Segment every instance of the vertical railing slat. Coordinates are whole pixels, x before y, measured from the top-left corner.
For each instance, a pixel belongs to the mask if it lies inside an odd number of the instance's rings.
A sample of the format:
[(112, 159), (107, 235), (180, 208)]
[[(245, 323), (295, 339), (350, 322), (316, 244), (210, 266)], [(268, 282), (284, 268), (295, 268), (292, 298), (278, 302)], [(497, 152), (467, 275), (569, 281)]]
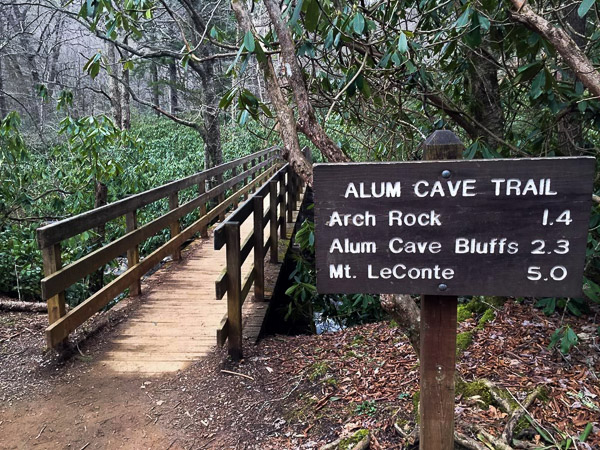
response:
[[(45, 276), (49, 276), (56, 272), (62, 268), (61, 253), (61, 248), (60, 244), (55, 244), (42, 249), (43, 264)], [(49, 325), (55, 322), (66, 314), (65, 292), (61, 292), (47, 300), (48, 315)]]
[(280, 239), (287, 239), (287, 232), (286, 209), (286, 186), (285, 182), (286, 180), (286, 176), (285, 172), (280, 174), (279, 181), (279, 190), (281, 197), (280, 215), (278, 219), (280, 228)]
[(228, 353), (234, 360), (238, 360), (243, 357), (242, 346), (242, 315), (241, 292), (241, 272), (240, 249), (240, 224), (237, 222), (227, 222), (225, 226), (226, 250), (227, 284), (228, 335)]
[(270, 259), (272, 263), (278, 263), (278, 237), (277, 230), (278, 232), (277, 215), (277, 188), (278, 184), (276, 180), (272, 180), (269, 184), (270, 203), (269, 208), (270, 238), (269, 236), (271, 245), (270, 246)]
[[(203, 180), (198, 186), (198, 195), (202, 195), (206, 193), (206, 180)], [(207, 202), (202, 202), (199, 208), (200, 217), (206, 216), (207, 212)], [(206, 224), (200, 229), (200, 234), (202, 238), (208, 238), (208, 224)]]
[(254, 293), (255, 301), (264, 301), (264, 235), (263, 220), (264, 198), (256, 195), (253, 199), (254, 241), (254, 266), (255, 270)]
[[(127, 251), (128, 269), (139, 263), (139, 246), (135, 245), (135, 246), (131, 248)], [(136, 209), (126, 214), (126, 229), (127, 233), (128, 233), (137, 229), (137, 216)], [(141, 281), (139, 278), (129, 286), (129, 296), (137, 296), (141, 294)]]
[[(179, 205), (178, 192), (173, 192), (175, 193), (170, 194), (168, 200), (169, 206), (169, 210), (175, 210)], [(181, 232), (180, 222), (181, 221), (177, 220), (170, 224), (170, 235), (172, 239)], [(180, 260), (181, 256), (181, 250), (179, 246), (172, 252), (172, 260), (176, 261)]]

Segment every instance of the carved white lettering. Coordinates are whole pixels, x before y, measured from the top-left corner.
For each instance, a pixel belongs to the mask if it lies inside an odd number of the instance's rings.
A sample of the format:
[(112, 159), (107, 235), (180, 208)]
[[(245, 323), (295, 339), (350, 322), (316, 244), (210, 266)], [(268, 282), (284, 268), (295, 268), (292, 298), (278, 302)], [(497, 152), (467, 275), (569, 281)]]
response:
[(429, 212), (417, 214), (411, 213), (404, 213), (399, 210), (390, 210), (388, 213), (388, 225), (391, 226), (395, 225), (400, 226), (406, 226), (410, 227), (417, 224), (420, 226), (441, 226), (440, 214), (436, 213), (434, 209)]
[(401, 181), (392, 182), (388, 181), (386, 182), (378, 182), (366, 183), (362, 182), (358, 183), (358, 187), (352, 182), (348, 184), (344, 195), (345, 199), (351, 197), (356, 198), (380, 198), (384, 197), (389, 198), (397, 198), (401, 196)]
[(441, 248), (441, 243), (435, 241), (431, 242), (425, 241), (406, 241), (406, 243), (403, 239), (395, 237), (391, 239), (388, 246), (391, 253), (398, 254), (402, 252), (412, 254), (423, 254), (427, 252), (435, 254), (440, 252)]
[(551, 179), (528, 179), (524, 181), (514, 178), (507, 179), (501, 178), (490, 179), (494, 186), (494, 195), (497, 196), (503, 195), (510, 196), (523, 196), (527, 195), (538, 196), (552, 196), (557, 195), (557, 192), (553, 191), (551, 187)]
[(371, 253), (376, 253), (376, 249), (377, 247), (375, 242), (352, 242), (345, 237), (343, 245), (337, 237), (332, 242), (329, 253), (339, 252), (337, 253), (350, 253), (354, 254)]
[(479, 241), (474, 238), (470, 239), (461, 237), (455, 240), (455, 254), (516, 254), (518, 251), (518, 243), (514, 241), (509, 242), (507, 238), (493, 238), (488, 241)]
[(476, 179), (467, 179), (465, 180), (458, 180), (454, 181), (450, 180), (446, 181), (436, 181), (431, 185), (431, 189), (429, 189), (430, 183), (424, 180), (420, 180), (413, 185), (415, 195), (420, 198), (427, 197), (445, 197), (448, 193), (450, 197), (462, 196), (463, 197), (472, 197), (478, 195), (474, 192), (472, 192), (475, 188)]
[(336, 211), (333, 211), (327, 224), (329, 227), (338, 226), (347, 226), (351, 225), (359, 227), (366, 226), (376, 226), (376, 216), (368, 211), (363, 214), (340, 214)]
[(348, 264), (345, 265), (341, 264), (333, 265), (335, 264), (329, 264), (329, 278), (335, 279), (338, 278), (354, 278), (350, 274), (350, 265)]
[(367, 267), (367, 275), (369, 279), (391, 279), (389, 278), (401, 279), (408, 278), (414, 280), (420, 279), (425, 280), (451, 280), (454, 276), (454, 270), (450, 268), (442, 268), (438, 265), (431, 267), (412, 267), (408, 268), (403, 264), (397, 264), (392, 267), (383, 267), (378, 270), (373, 268), (373, 265), (369, 264)]

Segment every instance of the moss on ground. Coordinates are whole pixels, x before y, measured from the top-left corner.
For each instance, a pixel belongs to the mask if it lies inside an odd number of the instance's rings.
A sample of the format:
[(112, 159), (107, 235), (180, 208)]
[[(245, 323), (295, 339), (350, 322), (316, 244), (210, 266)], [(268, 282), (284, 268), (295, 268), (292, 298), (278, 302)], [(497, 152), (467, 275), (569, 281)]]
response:
[(464, 332), (457, 334), (456, 341), (456, 348), (457, 354), (466, 350), (471, 344), (473, 340), (473, 332), (471, 331), (466, 331), (468, 332)]
[(412, 402), (414, 410), (415, 415), (418, 419), (418, 415), (417, 413), (419, 405), (420, 399), (420, 391), (416, 391), (413, 395), (412, 398)]
[(347, 438), (342, 440), (338, 446), (338, 450), (346, 450), (351, 449), (362, 440), (369, 435), (369, 429), (360, 429), (351, 436)]
[(493, 398), (489, 390), (484, 381), (478, 380), (470, 382), (466, 382), (460, 379), (457, 379), (455, 389), (456, 395), (461, 395), (466, 398), (478, 397), (482, 404), (483, 409), (487, 409), (489, 405), (493, 403)]
[(321, 362), (316, 362), (310, 366), (309, 371), (308, 377), (310, 381), (314, 381), (322, 377), (326, 374), (329, 369), (329, 366), (327, 362), (319, 361)]
[(479, 320), (476, 329), (483, 329), (486, 323), (493, 321), (495, 318), (495, 312), (492, 308), (488, 308), (483, 314)]
[(467, 308), (465, 304), (461, 304), (458, 306), (457, 313), (457, 322), (460, 323), (472, 317), (473, 313)]

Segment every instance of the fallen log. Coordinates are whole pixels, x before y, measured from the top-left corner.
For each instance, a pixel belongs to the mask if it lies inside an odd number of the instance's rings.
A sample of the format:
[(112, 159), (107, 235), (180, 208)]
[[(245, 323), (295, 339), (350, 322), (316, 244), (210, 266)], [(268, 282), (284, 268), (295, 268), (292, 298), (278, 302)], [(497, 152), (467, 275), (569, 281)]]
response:
[(44, 302), (29, 302), (13, 300), (0, 299), (0, 311), (25, 312), (47, 312), (47, 304)]

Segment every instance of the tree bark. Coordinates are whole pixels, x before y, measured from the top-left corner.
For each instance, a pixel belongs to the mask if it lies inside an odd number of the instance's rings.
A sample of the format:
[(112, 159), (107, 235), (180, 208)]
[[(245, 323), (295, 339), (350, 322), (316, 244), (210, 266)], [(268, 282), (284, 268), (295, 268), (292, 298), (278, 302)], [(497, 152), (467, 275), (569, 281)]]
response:
[[(491, 57), (486, 54), (485, 50), (482, 48), (477, 52), (471, 52), (470, 58), (471, 64), (471, 70), (468, 76), (471, 98), (470, 111), (476, 122), (482, 125), (495, 135), (501, 137), (504, 135), (504, 121), (498, 82), (497, 67)], [(498, 147), (499, 143), (492, 135), (476, 125), (477, 133), (490, 150)]]
[[(558, 150), (572, 156), (580, 155), (584, 143), (583, 132), (579, 113), (573, 105), (566, 114), (562, 115), (557, 125), (558, 131)], [(577, 12), (578, 6), (575, 4), (571, 6), (564, 19), (569, 26), (568, 32), (569, 34), (580, 50), (584, 51), (586, 43), (585, 35), (586, 33), (586, 23), (585, 18), (580, 18)], [(564, 72), (567, 82), (574, 83), (576, 79), (576, 75), (570, 70)]]
[(5, 94), (4, 93), (4, 83), (3, 70), (2, 57), (0, 57), (0, 120), (2, 120), (8, 113), (7, 103)]
[[(103, 183), (96, 181), (95, 184), (95, 199), (94, 208), (98, 208), (107, 204), (108, 193), (107, 186)], [(89, 282), (90, 291), (93, 293), (99, 291), (103, 286), (104, 265), (90, 275)], [(95, 249), (101, 247), (105, 238), (105, 225), (101, 225), (95, 229), (96, 235), (91, 247)]]
[[(127, 70), (123, 70), (122, 83), (123, 83), (122, 96), (122, 108), (121, 129), (128, 130), (131, 128), (131, 107), (130, 84), (130, 72), (127, 68)], [(128, 57), (128, 52), (125, 51), (123, 55), (126, 61)], [(127, 39), (125, 39), (125, 44), (127, 44)]]
[(13, 311), (17, 312), (21, 311), (30, 312), (47, 312), (47, 303), (43, 302), (32, 302), (12, 300), (8, 300), (0, 299), (0, 310), (5, 311)]
[[(276, 113), (278, 121), (278, 131), (284, 145), (284, 157), (288, 160), (294, 171), (300, 175), (309, 185), (312, 185), (312, 165), (307, 161), (302, 152), (299, 143), (295, 116), (284, 95), (270, 55), (264, 58), (259, 58), (258, 63), (262, 73), (271, 103)], [(235, 14), (241, 29), (244, 33), (250, 32), (257, 35), (244, 0), (232, 0), (232, 8)], [(262, 45), (258, 40), (255, 45)]]
[(330, 162), (347, 162), (351, 160), (325, 132), (316, 118), (315, 112), (312, 106), (300, 65), (297, 59), (295, 47), (289, 27), (284, 23), (279, 5), (276, 0), (263, 0), (271, 21), (277, 33), (281, 49), (281, 54), (287, 76), (298, 110), (298, 129), (303, 132)]
[(122, 106), (121, 91), (118, 79), (119, 77), (118, 63), (117, 59), (115, 46), (111, 43), (108, 44), (108, 57), (110, 66), (114, 76), (110, 77), (109, 84), (110, 82), (110, 97), (113, 119), (116, 125), (120, 128), (122, 124)]
[(400, 295), (384, 294), (380, 296), (381, 304), (384, 310), (389, 313), (398, 324), (407, 337), (417, 356), (420, 357), (420, 310), (415, 301), (410, 295)]
[[(156, 107), (160, 108), (160, 93), (158, 84), (159, 80), (158, 73), (158, 65), (154, 62), (150, 62), (151, 74), (151, 80), (152, 98), (152, 102)], [(156, 109), (154, 109), (155, 115), (160, 117), (160, 112)]]
[(201, 77), (203, 89), (203, 106), (202, 110), (204, 125), (203, 138), (205, 146), (205, 159), (208, 155), (208, 162), (209, 166), (204, 168), (207, 169), (219, 165), (223, 163), (219, 117), (218, 99), (218, 95), (213, 61), (205, 61), (199, 68), (199, 73)]
[(579, 79), (584, 84), (594, 96), (600, 97), (600, 72), (596, 71), (592, 63), (575, 42), (563, 29), (556, 27), (548, 21), (539, 15), (529, 6), (525, 0), (510, 0), (514, 7), (514, 11), (510, 11), (510, 17), (515, 21), (522, 23), (527, 27), (541, 35), (554, 46), (556, 50)]
[(170, 114), (176, 114), (179, 112), (177, 83), (177, 67), (175, 61), (171, 61), (169, 64), (169, 69), (170, 91)]

